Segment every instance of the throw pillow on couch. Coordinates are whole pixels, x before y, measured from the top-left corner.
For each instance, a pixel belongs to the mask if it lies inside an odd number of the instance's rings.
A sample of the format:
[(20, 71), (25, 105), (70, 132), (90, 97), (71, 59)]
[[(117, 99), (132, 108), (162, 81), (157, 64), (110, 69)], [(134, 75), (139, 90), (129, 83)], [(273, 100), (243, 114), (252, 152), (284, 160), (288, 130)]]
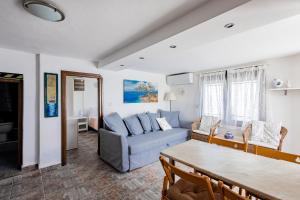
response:
[(138, 118), (140, 121), (145, 133), (150, 132), (152, 131), (152, 127), (151, 122), (149, 116), (145, 113), (139, 113), (141, 114), (137, 114)]
[(164, 118), (158, 118), (156, 119), (161, 129), (164, 131), (172, 129), (171, 125), (167, 122), (166, 118), (162, 117)]
[(138, 115), (133, 115), (128, 117), (127, 117), (123, 119), (128, 129), (131, 134), (131, 135), (135, 136), (133, 135), (139, 135), (144, 133), (144, 129), (143, 129), (141, 124), (137, 116)]
[(180, 128), (179, 116), (180, 112), (178, 111), (169, 111), (159, 110), (160, 114), (161, 119), (162, 118), (164, 117), (169, 124), (170, 124), (172, 128)]

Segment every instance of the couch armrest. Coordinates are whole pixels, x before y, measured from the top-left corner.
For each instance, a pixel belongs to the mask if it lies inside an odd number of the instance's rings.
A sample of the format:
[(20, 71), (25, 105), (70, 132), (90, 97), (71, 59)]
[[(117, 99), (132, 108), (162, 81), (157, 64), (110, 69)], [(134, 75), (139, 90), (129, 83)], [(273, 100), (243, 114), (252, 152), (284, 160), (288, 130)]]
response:
[(128, 145), (126, 137), (122, 135), (115, 132), (110, 131), (101, 128), (99, 131), (100, 149), (100, 156), (103, 160), (107, 162), (116, 169), (121, 172), (125, 172), (129, 170), (128, 146)]
[(180, 128), (183, 128), (190, 129), (191, 131), (192, 127), (192, 122), (184, 121), (180, 121)]

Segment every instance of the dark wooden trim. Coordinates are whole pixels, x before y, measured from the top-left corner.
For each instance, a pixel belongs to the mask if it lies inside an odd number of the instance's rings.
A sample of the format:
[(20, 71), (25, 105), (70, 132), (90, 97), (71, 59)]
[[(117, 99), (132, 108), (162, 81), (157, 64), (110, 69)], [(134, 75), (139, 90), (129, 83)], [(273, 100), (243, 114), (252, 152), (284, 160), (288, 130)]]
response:
[(24, 103), (23, 96), (23, 80), (21, 80), (18, 85), (18, 120), (18, 164), (20, 169), (22, 169), (23, 159), (23, 101)]
[(0, 78), (0, 82), (3, 83), (13, 83), (18, 84), (18, 146), (17, 153), (18, 151), (17, 159), (17, 163), (18, 167), (21, 171), (23, 163), (23, 105), (24, 101), (23, 92), (23, 80), (14, 79), (4, 78)]
[[(98, 82), (98, 124), (99, 128), (103, 127), (103, 96), (103, 89), (103, 79), (101, 75), (99, 74), (85, 73), (81, 72), (65, 71), (61, 71), (61, 125), (62, 129), (61, 131), (62, 133), (61, 138), (62, 142), (61, 147), (61, 159), (62, 165), (65, 165), (67, 160), (66, 148), (67, 138), (66, 139), (67, 131), (66, 120), (67, 120), (66, 99), (66, 80), (67, 76), (72, 76), (90, 78), (96, 78)], [(100, 146), (99, 142), (99, 138), (98, 139), (98, 155)]]

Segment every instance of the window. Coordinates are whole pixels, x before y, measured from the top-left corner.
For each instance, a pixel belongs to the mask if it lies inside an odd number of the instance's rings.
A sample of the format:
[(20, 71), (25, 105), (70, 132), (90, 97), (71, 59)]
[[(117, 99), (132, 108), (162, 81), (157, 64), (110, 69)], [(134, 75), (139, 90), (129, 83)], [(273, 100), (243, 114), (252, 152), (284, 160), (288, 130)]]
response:
[(202, 103), (201, 105), (202, 115), (218, 117), (219, 119), (223, 119), (224, 117), (224, 90), (226, 82), (225, 75), (226, 75), (225, 71), (220, 71), (222, 72), (217, 72), (205, 74), (201, 76), (200, 81), (200, 85), (202, 97), (201, 101)]
[(243, 122), (253, 120), (264, 120), (265, 112), (265, 81), (264, 70), (257, 67), (250, 67), (248, 68), (231, 70), (220, 72), (202, 75), (200, 84), (201, 92), (201, 115), (218, 117), (220, 119), (225, 123), (232, 125), (238, 125)]
[(204, 85), (203, 92), (203, 114), (207, 116), (212, 116), (217, 117), (221, 119), (223, 118), (223, 114), (224, 100), (224, 95), (223, 93), (224, 87), (222, 83), (218, 83), (214, 84), (208, 84)]
[(233, 82), (231, 86), (232, 89), (231, 94), (231, 110), (232, 118), (233, 120), (242, 121), (246, 119), (247, 121), (252, 120), (258, 120), (258, 102), (254, 99), (256, 99), (256, 93), (258, 89), (258, 86), (257, 81), (246, 81), (242, 82)]

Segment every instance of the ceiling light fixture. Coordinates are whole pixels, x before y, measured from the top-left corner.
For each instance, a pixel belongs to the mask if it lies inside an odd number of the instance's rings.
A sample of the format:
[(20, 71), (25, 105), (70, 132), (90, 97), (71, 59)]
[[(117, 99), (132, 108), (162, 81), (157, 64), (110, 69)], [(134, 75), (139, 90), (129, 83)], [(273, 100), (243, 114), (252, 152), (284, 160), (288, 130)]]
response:
[(122, 67), (126, 66), (122, 64), (120, 66)]
[(176, 45), (171, 45), (170, 48), (174, 48), (173, 49), (177, 47)]
[(224, 27), (229, 29), (230, 28), (234, 27), (236, 25), (233, 23), (227, 23), (229, 24), (225, 24)]
[(23, 5), (23, 6), (25, 9), (26, 10), (33, 15), (48, 21), (57, 22), (63, 21), (65, 18), (65, 16), (63, 12), (53, 5), (44, 1), (38, 0), (24, 0)]
[(139, 57), (139, 59), (143, 60), (145, 58), (143, 57)]

